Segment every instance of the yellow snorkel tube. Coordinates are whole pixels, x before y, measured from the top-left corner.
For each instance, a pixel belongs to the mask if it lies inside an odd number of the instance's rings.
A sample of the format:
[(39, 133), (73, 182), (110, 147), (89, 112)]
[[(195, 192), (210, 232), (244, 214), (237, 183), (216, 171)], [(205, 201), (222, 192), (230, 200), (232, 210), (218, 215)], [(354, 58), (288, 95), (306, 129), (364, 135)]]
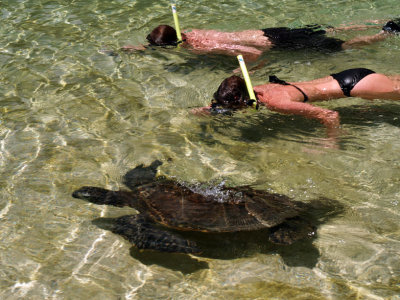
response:
[(175, 28), (177, 36), (178, 41), (178, 45), (179, 47), (179, 43), (182, 42), (182, 37), (180, 29), (179, 21), (177, 13), (176, 5), (172, 3), (171, 4), (172, 10), (174, 22), (175, 24)]
[(254, 100), (253, 104), (251, 105), (255, 108), (257, 108), (257, 102), (252, 85), (248, 71), (242, 55), (238, 55), (237, 57), (239, 62), (240, 67), (245, 81), (249, 96), (250, 96), (250, 100)]

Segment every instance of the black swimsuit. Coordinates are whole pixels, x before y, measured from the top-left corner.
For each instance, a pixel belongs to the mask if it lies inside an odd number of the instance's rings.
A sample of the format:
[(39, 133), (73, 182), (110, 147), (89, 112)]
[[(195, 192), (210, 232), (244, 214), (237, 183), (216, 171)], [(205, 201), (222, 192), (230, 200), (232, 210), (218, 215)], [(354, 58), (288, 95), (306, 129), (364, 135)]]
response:
[(326, 31), (322, 29), (318, 24), (313, 26), (309, 26), (302, 28), (298, 28), (292, 29), (285, 27), (267, 28), (262, 30), (264, 34), (273, 44), (273, 48), (288, 49), (306, 49), (304, 48), (319, 50), (338, 51), (342, 51), (342, 45), (345, 41), (334, 38), (325, 36)]
[(356, 86), (356, 84), (360, 81), (365, 77), (371, 74), (375, 73), (375, 72), (369, 69), (363, 68), (356, 68), (352, 69), (349, 69), (338, 73), (332, 74), (331, 75), (339, 84), (345, 96), (351, 97), (350, 93), (352, 89)]
[[(329, 75), (336, 80), (343, 91), (344, 95), (350, 97), (350, 92), (357, 84), (360, 81), (365, 77), (376, 72), (369, 69), (363, 68), (353, 68), (355, 69), (350, 69), (337, 73)], [(287, 85), (292, 86), (302, 93), (304, 97), (303, 102), (307, 102), (309, 99), (307, 95), (298, 87), (283, 80), (282, 80), (275, 76), (269, 76), (269, 82), (283, 85)]]

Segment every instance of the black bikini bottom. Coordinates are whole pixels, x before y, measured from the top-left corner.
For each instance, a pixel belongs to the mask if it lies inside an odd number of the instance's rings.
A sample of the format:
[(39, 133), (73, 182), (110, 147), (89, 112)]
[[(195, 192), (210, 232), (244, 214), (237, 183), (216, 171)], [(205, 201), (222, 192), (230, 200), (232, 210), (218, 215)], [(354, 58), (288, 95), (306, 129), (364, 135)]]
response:
[(264, 34), (273, 44), (273, 48), (288, 49), (309, 49), (335, 51), (341, 51), (344, 41), (334, 38), (325, 36), (326, 31), (321, 29), (320, 25), (312, 25), (307, 27), (292, 29), (285, 27), (267, 28), (262, 30)]
[[(355, 69), (350, 69), (337, 73), (330, 75), (337, 81), (343, 92), (345, 96), (351, 97), (350, 93), (352, 89), (356, 86), (356, 84), (360, 81), (365, 77), (376, 72), (369, 69), (363, 68), (353, 68)], [(286, 82), (273, 75), (269, 77), (269, 82), (278, 84), (283, 85), (287, 85), (292, 86), (298, 90), (304, 97), (303, 102), (307, 102), (309, 99), (307, 95), (297, 86)]]
[(365, 77), (371, 74), (375, 73), (375, 72), (369, 69), (363, 68), (355, 68), (353, 69), (349, 69), (335, 74), (331, 74), (331, 75), (339, 84), (343, 92), (346, 96), (350, 97), (350, 93), (357, 83)]

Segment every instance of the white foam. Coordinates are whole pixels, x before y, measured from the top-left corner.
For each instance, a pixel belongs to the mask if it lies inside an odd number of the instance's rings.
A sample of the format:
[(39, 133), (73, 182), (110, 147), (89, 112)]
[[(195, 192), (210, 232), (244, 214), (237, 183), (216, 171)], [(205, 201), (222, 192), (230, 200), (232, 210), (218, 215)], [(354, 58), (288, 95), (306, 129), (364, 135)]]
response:
[(192, 191), (199, 194), (203, 195), (206, 197), (211, 197), (216, 201), (220, 203), (223, 203), (229, 201), (227, 200), (232, 200), (232, 196), (235, 196), (235, 200), (240, 200), (243, 196), (241, 192), (234, 191), (228, 190), (224, 190), (225, 182), (226, 181), (222, 181), (220, 184), (214, 185), (209, 186), (209, 185), (205, 186), (201, 184), (183, 184), (187, 187)]

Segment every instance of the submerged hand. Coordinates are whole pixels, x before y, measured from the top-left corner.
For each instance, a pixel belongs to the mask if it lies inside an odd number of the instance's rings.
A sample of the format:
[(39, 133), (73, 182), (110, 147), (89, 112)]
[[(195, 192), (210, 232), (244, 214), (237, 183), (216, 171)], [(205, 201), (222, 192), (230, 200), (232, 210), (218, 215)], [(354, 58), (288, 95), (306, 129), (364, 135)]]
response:
[(122, 47), (121, 46), (121, 50), (129, 52), (138, 51), (142, 51), (146, 49), (146, 47), (142, 45), (136, 46), (131, 45), (127, 45)]
[(329, 129), (333, 131), (338, 128), (339, 128), (340, 124), (340, 123), (339, 113), (335, 111), (326, 110), (328, 111), (324, 111), (324, 115), (322, 119), (322, 123)]
[(192, 109), (191, 110), (190, 112), (195, 115), (210, 115), (210, 107), (201, 107)]

